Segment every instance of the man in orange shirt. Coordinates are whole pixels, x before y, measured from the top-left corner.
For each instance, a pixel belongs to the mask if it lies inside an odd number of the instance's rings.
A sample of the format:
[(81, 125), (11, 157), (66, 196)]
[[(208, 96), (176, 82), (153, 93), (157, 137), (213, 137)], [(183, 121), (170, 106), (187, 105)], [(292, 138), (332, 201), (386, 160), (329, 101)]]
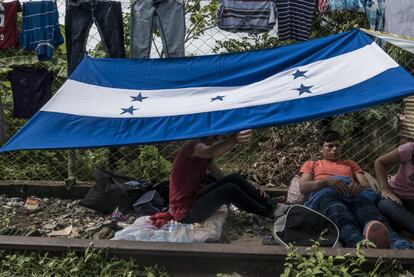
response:
[(335, 222), (339, 229), (340, 233), (340, 240), (345, 247), (355, 247), (357, 243), (361, 241), (365, 238), (374, 242), (378, 248), (398, 248), (413, 249), (413, 245), (400, 237), (390, 228), (388, 223), (384, 216), (377, 209), (376, 204), (379, 199), (379, 195), (371, 189), (362, 169), (353, 160), (341, 160), (341, 141), (340, 135), (337, 131), (328, 130), (321, 135), (320, 142), (322, 156), (321, 160), (305, 162), (301, 168), (300, 187), (302, 193), (307, 195), (308, 199), (305, 205), (322, 213)]

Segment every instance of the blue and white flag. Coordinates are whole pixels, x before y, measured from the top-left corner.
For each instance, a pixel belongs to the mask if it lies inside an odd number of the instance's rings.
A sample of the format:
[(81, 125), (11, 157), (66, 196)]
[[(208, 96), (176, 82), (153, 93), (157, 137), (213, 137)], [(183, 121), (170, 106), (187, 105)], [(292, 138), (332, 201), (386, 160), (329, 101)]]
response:
[(367, 36), (359, 30), (347, 32), (306, 42), (272, 49), (231, 54), (165, 59), (98, 59), (86, 58), (50, 101), (17, 133), (0, 150), (84, 148), (115, 146), (179, 140), (232, 132), (248, 128), (256, 128), (298, 122), (352, 111), (404, 97), (414, 93), (414, 78), (401, 67)]

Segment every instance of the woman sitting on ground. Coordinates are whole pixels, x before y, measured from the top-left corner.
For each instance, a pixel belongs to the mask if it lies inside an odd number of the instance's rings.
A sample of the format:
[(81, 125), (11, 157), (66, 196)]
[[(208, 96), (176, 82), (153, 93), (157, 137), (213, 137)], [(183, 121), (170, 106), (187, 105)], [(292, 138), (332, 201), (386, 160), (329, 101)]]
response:
[[(251, 140), (252, 134), (252, 130), (245, 130), (229, 136), (211, 136), (188, 142), (182, 147), (174, 161), (170, 179), (170, 199), (169, 204), (170, 212), (175, 220), (185, 223), (195, 223), (204, 221), (208, 218), (223, 205), (228, 204), (233, 204), (240, 209), (257, 215), (274, 217), (280, 211), (283, 205), (270, 198), (262, 191), (250, 183), (243, 177), (237, 174), (233, 174), (225, 176), (219, 167), (215, 164), (214, 159), (221, 156), (232, 148), (237, 144), (248, 144)], [(213, 175), (218, 181), (201, 190), (201, 185), (208, 172)]]
[[(414, 143), (408, 143), (402, 145), (388, 153), (385, 154), (376, 159), (375, 164), (375, 171), (381, 190), (381, 195), (383, 198), (378, 204), (379, 209), (392, 223), (414, 235), (414, 150)], [(396, 165), (399, 165), (399, 169), (396, 175), (392, 176), (388, 182), (387, 177), (387, 170)]]

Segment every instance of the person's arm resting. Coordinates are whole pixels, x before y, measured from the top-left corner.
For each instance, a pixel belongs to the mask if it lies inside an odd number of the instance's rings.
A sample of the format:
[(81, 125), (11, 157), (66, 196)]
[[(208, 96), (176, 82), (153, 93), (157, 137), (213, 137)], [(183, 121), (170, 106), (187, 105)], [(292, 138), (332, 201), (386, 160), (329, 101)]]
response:
[(399, 164), (403, 162), (399, 154), (398, 147), (390, 152), (386, 153), (386, 154), (381, 156), (375, 160), (375, 165), (374, 163), (376, 177), (379, 183), (381, 196), (384, 198), (392, 200), (399, 204), (403, 204), (402, 203), (398, 196), (396, 196), (390, 187), (388, 183), (387, 176), (387, 169)]
[(392, 167), (401, 163), (401, 160), (398, 152), (398, 148), (397, 148), (385, 154), (376, 159), (374, 164), (376, 177), (379, 183), (381, 190), (387, 190), (391, 191), (391, 190), (388, 184), (387, 175), (387, 169)]
[(302, 194), (307, 194), (312, 192), (317, 191), (327, 186), (328, 186), (326, 180), (314, 180), (314, 175), (311, 173), (302, 173), (299, 180), (300, 190)]
[(363, 173), (359, 172), (355, 172), (354, 177), (355, 175), (356, 182), (360, 184), (361, 186), (361, 187), (365, 188), (369, 188), (370, 186), (367, 179), (366, 178)]

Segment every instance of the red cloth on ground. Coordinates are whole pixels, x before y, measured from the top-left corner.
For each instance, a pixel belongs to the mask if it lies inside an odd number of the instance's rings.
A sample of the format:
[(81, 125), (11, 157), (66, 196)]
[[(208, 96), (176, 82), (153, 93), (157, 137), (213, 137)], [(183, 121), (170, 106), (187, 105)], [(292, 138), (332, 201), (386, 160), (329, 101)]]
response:
[(158, 228), (160, 228), (162, 227), (170, 221), (174, 219), (171, 213), (167, 212), (160, 212), (150, 216), (151, 223)]
[(191, 209), (196, 198), (201, 184), (205, 178), (207, 173), (207, 166), (212, 160), (208, 159), (196, 157), (191, 157), (195, 147), (200, 142), (196, 140), (195, 141), (191, 141), (185, 144), (179, 152), (174, 161), (172, 171), (171, 170), (169, 193), (169, 205), (170, 211), (176, 221), (184, 218)]

